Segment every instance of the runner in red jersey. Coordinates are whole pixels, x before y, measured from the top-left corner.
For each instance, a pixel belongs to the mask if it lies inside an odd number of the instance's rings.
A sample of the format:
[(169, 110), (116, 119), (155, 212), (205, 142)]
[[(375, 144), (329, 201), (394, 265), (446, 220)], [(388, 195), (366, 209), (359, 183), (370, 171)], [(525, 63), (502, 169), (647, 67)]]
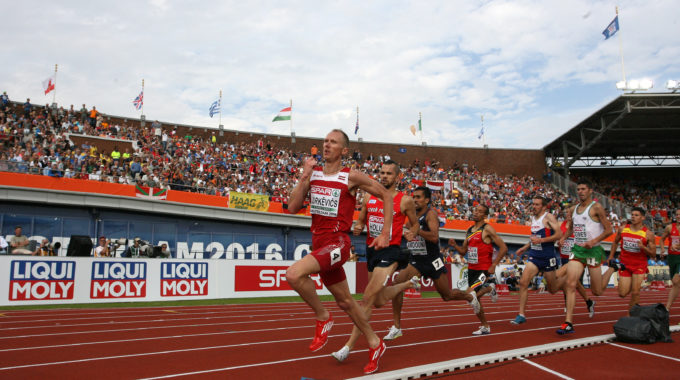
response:
[(672, 223), (665, 227), (664, 231), (661, 237), (661, 254), (663, 257), (666, 253), (665, 239), (669, 238), (668, 251), (667, 259), (670, 271), (670, 276), (672, 280), (673, 286), (669, 294), (666, 307), (670, 312), (671, 305), (677, 297), (680, 292), (680, 230), (679, 226), (680, 222), (680, 209), (675, 211), (675, 223)]
[[(490, 327), (485, 317), (484, 311), (481, 302), (481, 297), (485, 294), (495, 291), (495, 271), (496, 267), (507, 253), (507, 246), (492, 227), (485, 222), (485, 218), (488, 216), (489, 208), (483, 204), (479, 204), (473, 210), (472, 218), (475, 224), (467, 230), (465, 242), (464, 240), (463, 246), (458, 246), (454, 239), (449, 239), (449, 244), (462, 255), (466, 254), (468, 263), (468, 292), (475, 292), (477, 297), (480, 301), (480, 311), (477, 315), (482, 325), (479, 329), (473, 332), (473, 335), (485, 335), (491, 332)], [(497, 257), (493, 260), (493, 243), (498, 246), (499, 252)]]
[[(407, 217), (411, 223), (410, 231), (415, 235), (420, 228), (416, 220), (416, 207), (412, 197), (396, 190), (400, 172), (399, 164), (389, 159), (382, 166), (379, 173), (380, 181), (393, 196), (393, 217), (389, 246), (378, 251), (371, 247), (376, 238), (383, 232), (384, 220), (384, 206), (382, 200), (368, 193), (363, 199), (361, 211), (353, 230), (354, 235), (360, 235), (364, 228), (368, 225), (367, 242), (367, 257), (368, 283), (363, 294), (362, 305), (366, 314), (370, 318), (373, 306), (380, 307), (406, 289), (413, 287), (415, 283), (411, 281), (405, 281), (398, 284), (386, 287), (387, 283), (397, 269), (403, 269), (408, 263), (408, 254), (402, 254), (400, 245), (402, 239), (404, 224)], [(360, 335), (359, 329), (355, 326), (350, 337), (343, 347), (331, 355), (340, 362), (345, 361)]]
[(393, 214), (393, 196), (384, 186), (358, 171), (342, 167), (342, 157), (348, 153), (349, 138), (342, 130), (334, 129), (325, 138), (322, 152), (325, 163), (322, 167), (316, 166), (317, 162), (313, 157), (306, 158), (299, 181), (291, 193), (287, 208), (292, 213), (296, 213), (301, 209), (308, 193), (311, 199), (310, 208), (312, 215), (312, 245), (313, 251), (289, 267), (286, 273), (286, 279), (291, 286), (315, 312), (317, 321), (315, 337), (310, 346), (310, 350), (317, 351), (326, 344), (329, 331), (333, 324), (333, 319), (318, 297), (315, 286), (309, 275), (319, 273), (324, 284), (334, 297), (339, 307), (348, 314), (356, 326), (367, 337), (369, 348), (369, 363), (363, 368), (366, 374), (374, 372), (378, 369), (378, 362), (386, 349), (384, 342), (375, 333), (370, 326), (366, 314), (351, 295), (344, 271), (342, 267), (348, 258), (351, 244), (349, 234), (351, 228), (357, 188), (359, 188), (381, 199), (384, 203), (384, 229), (373, 241), (372, 247), (379, 250), (388, 246)]
[[(618, 229), (615, 239), (610, 249), (609, 260), (613, 259), (620, 243), (621, 250), (618, 289), (619, 296), (623, 298), (631, 293), (630, 306), (638, 304), (641, 286), (648, 272), (647, 263), (648, 258), (656, 256), (655, 236), (652, 231), (648, 230), (643, 224), (645, 217), (645, 210), (639, 207), (633, 207), (631, 214), (631, 223), (627, 224), (622, 228)], [(603, 283), (607, 284), (611, 275), (609, 270), (603, 277)]]

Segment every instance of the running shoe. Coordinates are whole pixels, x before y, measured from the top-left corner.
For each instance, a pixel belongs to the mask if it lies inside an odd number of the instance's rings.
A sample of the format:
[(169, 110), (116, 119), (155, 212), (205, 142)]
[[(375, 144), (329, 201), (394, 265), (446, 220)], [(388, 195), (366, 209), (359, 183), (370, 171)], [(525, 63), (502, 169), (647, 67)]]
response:
[(413, 285), (413, 289), (417, 291), (420, 291), (421, 287), (421, 284), (420, 277), (416, 276), (413, 276), (410, 280), (410, 281)]
[(595, 313), (595, 301), (590, 299), (586, 301), (587, 307), (589, 314), (589, 318), (593, 318)]
[(490, 294), (491, 300), (494, 304), (495, 303), (498, 301), (498, 295), (496, 289), (496, 284), (494, 283), (490, 283), (491, 290)]
[(386, 350), (386, 346), (383, 340), (381, 340), (378, 346), (374, 348), (369, 348), (369, 362), (364, 368), (364, 374), (370, 374), (378, 370), (378, 366), (380, 358), (382, 357)]
[(480, 326), (480, 328), (472, 333), (472, 335), (483, 335), (490, 334), (491, 330), (490, 331), (490, 327)]
[(350, 348), (347, 346), (343, 346), (340, 350), (331, 354), (338, 362), (343, 362), (348, 356), (350, 352)]
[(523, 316), (518, 314), (515, 319), (510, 322), (512, 324), (518, 325), (521, 324), (526, 323), (526, 318)]
[(481, 305), (474, 291), (473, 291), (469, 293), (472, 295), (473, 299), (473, 300), (469, 302), (473, 309), (475, 315), (479, 314), (481, 310)]
[(387, 340), (387, 341), (396, 339), (397, 338), (402, 336), (402, 330), (392, 325), (387, 335), (384, 336), (383, 340)]
[(328, 334), (333, 325), (333, 320), (329, 313), (329, 319), (325, 321), (316, 321), (316, 325), (315, 336), (312, 342), (308, 348), (314, 353), (324, 347), (327, 342)]
[(562, 324), (559, 329), (556, 330), (556, 333), (560, 335), (571, 334), (569, 333), (574, 333), (574, 329), (572, 323), (568, 322), (566, 322)]

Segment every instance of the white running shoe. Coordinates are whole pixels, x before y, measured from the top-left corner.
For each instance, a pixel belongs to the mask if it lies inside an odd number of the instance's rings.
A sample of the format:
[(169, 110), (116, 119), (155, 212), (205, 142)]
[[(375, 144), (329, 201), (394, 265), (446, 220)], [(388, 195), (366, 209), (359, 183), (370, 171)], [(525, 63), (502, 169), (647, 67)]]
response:
[(387, 335), (384, 336), (383, 340), (393, 340), (397, 338), (402, 336), (402, 330), (398, 328), (396, 328), (393, 324), (390, 329)]
[(490, 331), (490, 327), (480, 326), (480, 328), (476, 331), (473, 332), (472, 335), (483, 335), (490, 334), (491, 330)]
[(343, 346), (340, 350), (331, 354), (338, 362), (343, 362), (348, 356), (350, 352), (350, 350), (348, 346)]
[(491, 290), (490, 294), (491, 300), (494, 304), (495, 303), (498, 301), (498, 295), (496, 289), (496, 284), (494, 283), (490, 283)]
[(413, 289), (417, 291), (420, 291), (421, 286), (421, 282), (419, 277), (417, 276), (413, 276), (410, 280), (413, 285)]
[(470, 294), (473, 296), (473, 300), (468, 303), (472, 306), (475, 315), (479, 314), (481, 310), (481, 304), (480, 304), (475, 292), (473, 290)]

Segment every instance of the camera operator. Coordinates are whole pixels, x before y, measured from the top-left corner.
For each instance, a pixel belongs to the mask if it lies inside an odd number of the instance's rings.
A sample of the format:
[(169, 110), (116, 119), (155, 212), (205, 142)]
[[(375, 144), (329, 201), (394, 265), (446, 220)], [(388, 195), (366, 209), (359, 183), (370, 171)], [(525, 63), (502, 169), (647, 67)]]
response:
[(123, 254), (123, 257), (136, 258), (140, 257), (142, 255), (141, 250), (141, 240), (139, 237), (135, 237), (132, 245), (127, 248)]
[(41, 256), (57, 256), (58, 251), (61, 246), (61, 244), (60, 243), (50, 244), (49, 240), (47, 238), (43, 238), (45, 239), (42, 239), (40, 247), (39, 246), (36, 252), (36, 255)]
[(102, 235), (99, 239), (98, 246), (94, 250), (94, 257), (111, 257), (112, 255), (119, 246), (119, 245), (114, 243), (109, 239)]

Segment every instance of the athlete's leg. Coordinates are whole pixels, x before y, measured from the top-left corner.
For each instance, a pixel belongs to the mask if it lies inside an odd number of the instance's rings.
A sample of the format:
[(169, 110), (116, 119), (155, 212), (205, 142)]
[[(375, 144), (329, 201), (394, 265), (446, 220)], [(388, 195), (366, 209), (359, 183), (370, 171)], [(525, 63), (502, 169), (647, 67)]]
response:
[(434, 281), (435, 288), (441, 297), (444, 301), (463, 300), (470, 302), (474, 299), (471, 293), (465, 292), (458, 289), (451, 289), (448, 277), (446, 274), (441, 274), (439, 278)]
[(631, 291), (632, 277), (624, 276), (619, 276), (618, 285), (618, 293), (621, 298), (623, 298), (627, 296)]
[(570, 260), (567, 265), (566, 274), (567, 277), (565, 287), (567, 313), (566, 311), (565, 321), (571, 323), (573, 322), (573, 312), (575, 304), (575, 292), (580, 279), (584, 271), (584, 264), (583, 264), (577, 260)]
[(673, 285), (669, 293), (666, 308), (670, 313), (670, 308), (680, 292), (680, 274), (675, 274), (672, 279), (672, 283)]
[(525, 316), (525, 311), (526, 305), (528, 298), (529, 286), (532, 280), (540, 270), (533, 262), (527, 261), (522, 276), (519, 283), (520, 291), (519, 313), (521, 316)]
[(639, 303), (640, 291), (642, 283), (647, 275), (644, 274), (632, 274), (632, 282), (631, 297), (629, 305), (631, 307)]
[(289, 267), (286, 272), (286, 280), (289, 284), (313, 310), (316, 315), (316, 319), (320, 321), (328, 320), (329, 316), (328, 312), (321, 302), (316, 291), (316, 286), (314, 282), (309, 276), (310, 274), (317, 273), (321, 270), (319, 263), (312, 255), (307, 255)]
[(364, 310), (351, 295), (347, 281), (346, 279), (342, 281), (326, 287), (334, 297), (339, 307), (348, 314), (360, 332), (365, 335), (369, 345), (369, 347), (374, 348), (380, 344), (380, 338), (375, 333), (369, 324), (368, 319), (369, 319)]
[[(403, 292), (399, 292), (392, 300), (392, 306), (393, 314), (394, 326), (399, 329), (401, 328), (401, 314), (403, 303)], [(401, 283), (408, 282), (414, 276), (420, 276), (420, 272), (414, 267), (410, 263), (406, 268), (400, 271), (395, 278), (394, 282), (399, 284)]]
[(567, 278), (565, 277), (560, 278), (556, 276), (556, 271), (550, 271), (548, 272), (544, 272), (544, 277), (547, 283), (547, 290), (552, 294), (556, 293), (563, 288), (563, 286)]
[(616, 270), (610, 266), (605, 272), (602, 276), (602, 287), (603, 285), (602, 292), (604, 292), (607, 288), (611, 277), (616, 271)]
[(591, 293), (596, 296), (601, 296), (604, 292), (603, 282), (601, 266), (599, 265), (595, 267), (588, 266), (588, 271), (590, 278), (590, 283)]

